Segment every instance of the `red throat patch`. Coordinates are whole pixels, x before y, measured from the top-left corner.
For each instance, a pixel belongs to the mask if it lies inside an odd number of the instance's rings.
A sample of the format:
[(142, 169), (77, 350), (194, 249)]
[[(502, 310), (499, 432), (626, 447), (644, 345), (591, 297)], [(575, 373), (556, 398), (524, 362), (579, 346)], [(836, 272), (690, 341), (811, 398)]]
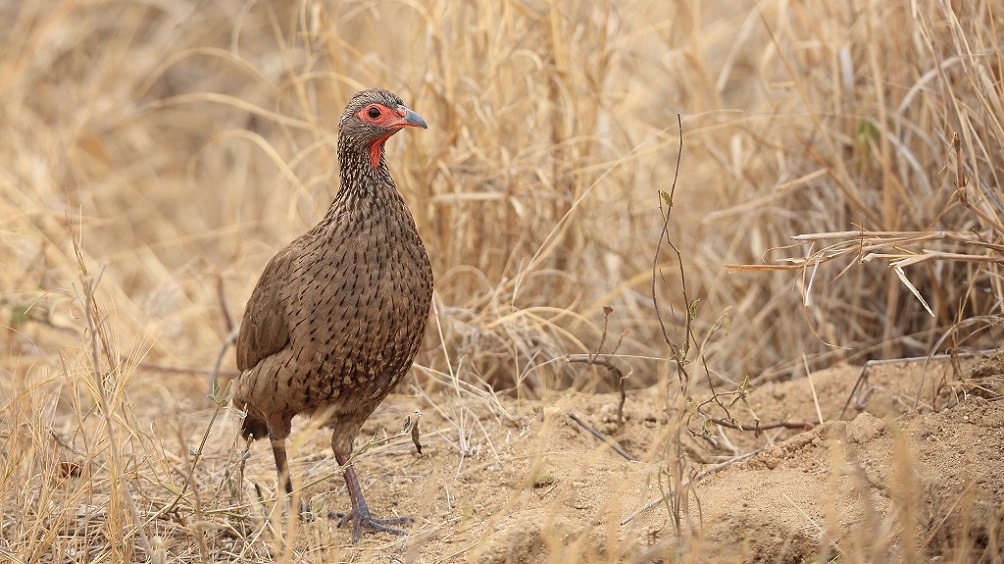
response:
[(397, 131), (391, 131), (375, 140), (371, 143), (369, 149), (370, 165), (375, 170), (379, 168), (381, 157), (383, 143)]

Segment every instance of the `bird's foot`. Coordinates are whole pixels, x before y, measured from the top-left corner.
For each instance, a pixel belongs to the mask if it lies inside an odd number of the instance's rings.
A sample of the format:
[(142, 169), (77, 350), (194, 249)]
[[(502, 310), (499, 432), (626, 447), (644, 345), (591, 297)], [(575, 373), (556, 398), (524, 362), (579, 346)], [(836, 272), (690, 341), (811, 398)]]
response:
[(299, 502), (299, 517), (301, 521), (309, 523), (314, 521), (314, 514), (311, 505), (307, 502), (301, 499)]
[(401, 536), (407, 535), (406, 531), (393, 527), (393, 525), (403, 525), (415, 522), (412, 517), (379, 518), (373, 518), (367, 510), (358, 511), (354, 509), (348, 513), (330, 512), (328, 518), (339, 519), (338, 527), (342, 527), (348, 523), (352, 522), (352, 540), (353, 544), (357, 543), (362, 533), (388, 533)]

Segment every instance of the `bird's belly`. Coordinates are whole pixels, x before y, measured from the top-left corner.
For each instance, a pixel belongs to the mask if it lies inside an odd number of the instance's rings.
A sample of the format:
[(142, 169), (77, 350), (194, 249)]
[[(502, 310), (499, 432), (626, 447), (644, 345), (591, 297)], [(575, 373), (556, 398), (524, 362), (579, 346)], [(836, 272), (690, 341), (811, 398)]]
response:
[(303, 321), (292, 330), (291, 345), (296, 350), (300, 365), (312, 367), (301, 375), (302, 401), (306, 411), (314, 410), (342, 399), (336, 403), (379, 402), (408, 371), (423, 337), (431, 301), (431, 276), (415, 276), (414, 267), (377, 269), (368, 264), (354, 272), (345, 272), (333, 278), (352, 282), (322, 286), (325, 290), (306, 297), (301, 302), (305, 315), (299, 318)]

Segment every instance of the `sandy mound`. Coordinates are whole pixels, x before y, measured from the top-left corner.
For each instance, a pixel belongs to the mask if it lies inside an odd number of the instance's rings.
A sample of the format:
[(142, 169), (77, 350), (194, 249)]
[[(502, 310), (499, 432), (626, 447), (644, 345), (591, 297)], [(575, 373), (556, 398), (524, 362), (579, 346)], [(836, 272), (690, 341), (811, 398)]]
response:
[[(656, 388), (630, 391), (625, 408), (625, 423), (619, 430), (616, 419), (617, 396), (563, 393), (542, 401), (392, 397), (363, 430), (370, 437), (396, 432), (407, 415), (421, 408), (424, 452), (420, 455), (405, 435), (364, 451), (357, 463), (371, 507), (377, 513), (416, 516), (406, 540), (370, 535), (353, 548), (347, 534), (326, 519), (297, 525), (296, 555), (311, 558), (313, 539), (338, 539), (342, 552), (327, 557), (356, 561), (386, 561), (392, 553), (403, 562), (454, 562), (687, 561), (803, 562), (815, 559), (917, 562), (941, 555), (966, 561), (1001, 557), (1004, 495), (1004, 409), (999, 398), (1000, 364), (995, 358), (968, 365), (961, 377), (949, 377), (947, 363), (884, 365), (868, 371), (843, 419), (838, 418), (862, 369), (844, 366), (812, 375), (812, 379), (762, 385), (749, 393), (749, 410), (733, 408), (733, 415), (747, 423), (755, 413), (762, 422), (815, 419), (813, 389), (826, 422), (807, 430), (781, 428), (745, 433), (712, 427), (706, 437), (694, 420), (678, 434), (664, 408), (664, 395)], [(302, 426), (294, 438), (294, 471), (313, 484), (306, 492), (316, 508), (339, 508), (348, 502), (327, 447), (327, 432)], [(671, 470), (677, 445), (686, 453), (684, 467), (690, 494), (679, 500), (682, 536), (676, 536), (672, 512), (674, 485)], [(229, 550), (246, 553), (254, 542), (271, 535), (272, 557), (285, 550), (275, 527), (263, 522), (245, 538), (220, 537)], [(270, 492), (275, 482), (266, 445), (255, 445), (247, 471), (247, 480)], [(586, 425), (607, 435), (635, 460), (628, 460), (587, 430)], [(741, 454), (757, 453), (728, 464)]]

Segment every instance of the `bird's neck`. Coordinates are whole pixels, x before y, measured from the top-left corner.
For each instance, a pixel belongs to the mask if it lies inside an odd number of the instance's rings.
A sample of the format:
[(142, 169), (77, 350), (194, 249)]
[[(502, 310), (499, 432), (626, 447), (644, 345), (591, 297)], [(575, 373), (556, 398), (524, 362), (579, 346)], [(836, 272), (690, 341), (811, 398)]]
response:
[(401, 197), (391, 176), (383, 154), (382, 141), (377, 149), (379, 153), (376, 167), (373, 166), (373, 160), (370, 150), (354, 148), (350, 149), (340, 144), (338, 153), (340, 185), (334, 204), (346, 205), (354, 200), (372, 204), (387, 200), (400, 201)]

